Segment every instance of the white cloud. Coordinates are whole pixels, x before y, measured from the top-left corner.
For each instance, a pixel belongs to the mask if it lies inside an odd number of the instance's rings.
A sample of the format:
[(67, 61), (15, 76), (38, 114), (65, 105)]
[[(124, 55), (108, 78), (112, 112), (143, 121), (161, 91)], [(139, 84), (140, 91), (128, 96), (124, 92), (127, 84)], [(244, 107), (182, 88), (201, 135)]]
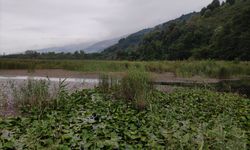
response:
[(52, 46), (57, 46), (74, 43), (83, 42), (91, 42), (116, 37), (137, 31), (144, 28), (151, 27), (177, 17), (183, 14), (194, 11), (198, 11), (204, 6), (211, 2), (211, 0), (158, 0), (0, 0), (0, 53), (9, 53), (21, 51), (28, 49), (37, 49)]

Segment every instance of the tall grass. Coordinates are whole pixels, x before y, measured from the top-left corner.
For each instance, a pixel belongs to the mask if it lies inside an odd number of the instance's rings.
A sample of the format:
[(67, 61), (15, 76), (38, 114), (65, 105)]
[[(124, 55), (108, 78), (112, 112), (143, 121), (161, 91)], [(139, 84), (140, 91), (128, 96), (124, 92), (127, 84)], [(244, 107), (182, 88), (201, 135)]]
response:
[(107, 75), (103, 75), (100, 79), (99, 88), (102, 92), (107, 93), (113, 92), (115, 97), (119, 99), (125, 100), (126, 102), (133, 103), (135, 107), (139, 110), (142, 110), (146, 108), (149, 101), (150, 95), (151, 97), (151, 92), (153, 89), (153, 87), (151, 79), (149, 73), (147, 72), (143, 69), (132, 68), (128, 70), (126, 74), (122, 79), (118, 81), (117, 79), (115, 80), (111, 77)]
[(49, 83), (44, 80), (37, 81), (33, 80), (28, 80), (27, 82), (20, 86), (20, 88), (15, 88), (14, 91), (14, 101), (21, 107), (31, 107), (36, 106), (40, 108), (38, 109), (41, 109), (51, 102), (49, 101), (51, 97), (50, 98), (49, 87)]
[(127, 74), (121, 81), (121, 83), (120, 88), (122, 97), (126, 100), (131, 101), (135, 104), (136, 107), (140, 110), (144, 109), (149, 101), (149, 99), (151, 92), (153, 85), (152, 87), (151, 80), (149, 74), (143, 70), (139, 69), (130, 69)]
[(240, 76), (250, 76), (250, 62), (228, 61), (215, 61), (211, 60), (201, 61), (193, 61), (189, 60), (185, 61), (150, 61), (146, 62), (138, 61), (119, 61), (85, 60), (32, 60), (24, 59), (26, 60), (12, 59), (0, 59), (0, 69), (26, 69), (32, 71), (36, 69), (63, 69), (76, 71), (89, 72), (125, 72), (132, 68), (144, 69), (148, 72), (160, 73), (169, 72), (173, 72), (176, 76), (185, 77), (200, 76), (218, 78), (228, 78)]
[(29, 79), (28, 81), (24, 83), (17, 86), (12, 85), (13, 96), (13, 100), (12, 100), (14, 103), (16, 108), (22, 109), (23, 112), (29, 111), (33, 109), (35, 109), (42, 113), (47, 109), (49, 108), (56, 109), (59, 105), (59, 100), (63, 99), (65, 92), (66, 94), (64, 80), (59, 82), (58, 87), (55, 86), (56, 84), (53, 85), (49, 80), (35, 80)]

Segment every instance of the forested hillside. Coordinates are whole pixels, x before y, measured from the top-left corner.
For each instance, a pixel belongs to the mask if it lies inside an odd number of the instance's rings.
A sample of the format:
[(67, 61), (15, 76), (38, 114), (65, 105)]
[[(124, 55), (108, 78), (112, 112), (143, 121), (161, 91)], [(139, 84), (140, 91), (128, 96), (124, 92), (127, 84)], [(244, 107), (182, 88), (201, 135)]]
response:
[[(121, 40), (118, 44), (111, 47), (102, 52), (103, 58), (114, 59), (144, 60), (169, 60), (198, 59), (209, 59), (238, 60), (250, 60), (250, 0), (228, 0), (222, 3), (218, 0), (214, 0), (212, 3), (205, 7), (198, 13), (192, 13), (154, 28), (148, 33), (144, 34), (135, 42), (127, 42), (130, 37)], [(126, 42), (126, 46), (122, 46), (124, 42)]]

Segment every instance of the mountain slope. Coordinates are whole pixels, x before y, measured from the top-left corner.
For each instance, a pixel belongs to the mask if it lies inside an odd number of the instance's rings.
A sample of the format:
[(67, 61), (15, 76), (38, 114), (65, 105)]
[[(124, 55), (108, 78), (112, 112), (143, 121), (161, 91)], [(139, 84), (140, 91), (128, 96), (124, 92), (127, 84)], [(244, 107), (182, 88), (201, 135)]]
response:
[(222, 4), (220, 4), (219, 0), (214, 0), (211, 4), (201, 10), (201, 12), (183, 20), (175, 19), (180, 21), (171, 21), (164, 24), (166, 25), (159, 26), (153, 29), (149, 32), (143, 35), (142, 39), (136, 47), (129, 45), (126, 47), (132, 47), (132, 50), (124, 49), (120, 48), (119, 50), (113, 51), (109, 49), (105, 50), (104, 57), (109, 59), (111, 58), (115, 59), (158, 60), (179, 60), (192, 58), (193, 59), (200, 59), (241, 60), (250, 60), (250, 0), (228, 0)]
[(234, 60), (232, 59), (249, 60), (250, 58), (249, 50), (250, 36), (250, 25), (249, 21), (250, 15), (250, 1), (238, 0), (233, 4), (225, 3), (222, 5), (218, 5), (215, 0), (205, 8), (203, 8), (199, 16), (194, 17), (186, 22), (182, 23), (172, 24), (171, 27), (165, 28), (165, 31), (158, 31), (156, 30), (147, 35), (141, 43), (137, 51), (140, 55), (140, 59), (148, 60), (157, 59), (169, 59), (167, 60), (186, 59), (190, 58), (197, 59), (215, 59)]
[(151, 32), (155, 30), (161, 30), (165, 28), (171, 24), (171, 23), (180, 21), (184, 21), (189, 19), (196, 14), (195, 12), (180, 16), (182, 17), (178, 18), (167, 22), (159, 25), (153, 28), (144, 29), (135, 33), (132, 34), (125, 38), (121, 39), (120, 39), (118, 43), (104, 50), (102, 53), (103, 54), (105, 58), (114, 59), (118, 59), (116, 58), (123, 59), (118, 56), (121, 56), (125, 51), (125, 53), (129, 52), (133, 53), (134, 50), (138, 48), (138, 46), (142, 41), (145, 36)]

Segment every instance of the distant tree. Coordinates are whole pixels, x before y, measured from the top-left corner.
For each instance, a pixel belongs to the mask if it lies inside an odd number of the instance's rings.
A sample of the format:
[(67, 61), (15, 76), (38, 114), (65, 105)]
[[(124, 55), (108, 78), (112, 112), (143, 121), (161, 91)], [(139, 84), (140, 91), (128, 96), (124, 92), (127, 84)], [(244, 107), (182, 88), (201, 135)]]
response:
[(26, 52), (25, 50), (25, 55), (26, 55), (31, 58), (35, 58), (39, 56), (39, 53), (33, 50), (27, 50)]
[(224, 0), (221, 4), (221, 6), (224, 6), (226, 4)]
[(204, 8), (202, 8), (200, 12), (200, 13), (202, 17), (205, 13), (207, 9), (205, 6)]
[(120, 39), (118, 43), (123, 43), (121, 42), (125, 41), (125, 38), (121, 38), (123, 39)]
[(33, 50), (26, 50), (25, 53), (26, 55), (30, 55), (38, 53), (37, 52)]
[(233, 5), (235, 2), (235, 0), (226, 0), (226, 4), (227, 3), (231, 5)]
[(220, 7), (220, 1), (218, 0), (213, 0), (212, 3), (207, 6), (208, 9), (213, 10), (219, 7)]
[(210, 17), (212, 15), (212, 11), (209, 9), (207, 9), (204, 14), (205, 17)]
[(80, 50), (80, 54), (83, 55), (86, 53), (82, 50)]

